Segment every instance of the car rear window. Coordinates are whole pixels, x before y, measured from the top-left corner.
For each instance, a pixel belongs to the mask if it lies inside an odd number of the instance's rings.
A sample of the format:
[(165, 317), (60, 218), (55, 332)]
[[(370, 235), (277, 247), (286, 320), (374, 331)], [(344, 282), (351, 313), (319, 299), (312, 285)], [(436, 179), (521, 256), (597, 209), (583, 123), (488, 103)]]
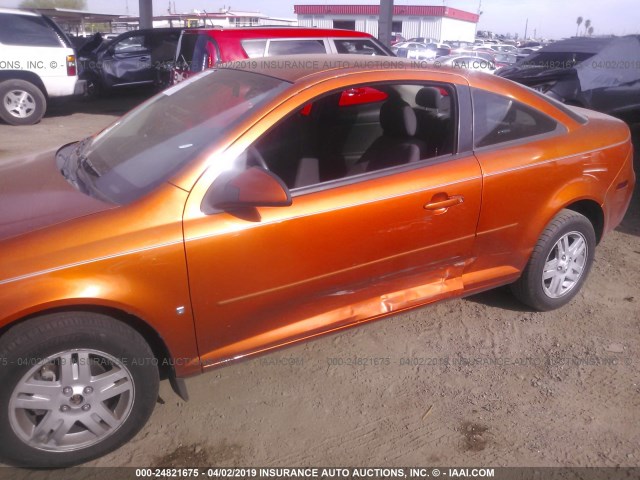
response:
[(45, 46), (49, 47), (54, 46), (59, 47), (62, 45), (59, 37), (49, 24), (40, 16), (5, 14), (0, 13), (0, 43), (8, 45), (39, 46)]

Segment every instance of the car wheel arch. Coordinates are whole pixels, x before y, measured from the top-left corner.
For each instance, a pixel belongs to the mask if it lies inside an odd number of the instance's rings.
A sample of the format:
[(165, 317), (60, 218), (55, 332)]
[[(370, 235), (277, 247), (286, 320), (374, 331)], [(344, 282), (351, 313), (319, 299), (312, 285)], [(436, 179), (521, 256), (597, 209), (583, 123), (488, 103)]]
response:
[(563, 207), (565, 209), (571, 210), (581, 214), (587, 218), (591, 223), (594, 229), (596, 236), (596, 244), (599, 244), (604, 234), (604, 211), (599, 203), (591, 199), (586, 199), (582, 200), (578, 200)]
[(540, 236), (544, 231), (552, 220), (564, 209), (571, 210), (584, 215), (591, 223), (594, 229), (596, 236), (596, 245), (600, 242), (604, 233), (604, 213), (600, 203), (591, 197), (587, 196), (565, 195), (566, 201), (563, 201), (562, 190), (550, 200), (547, 204), (550, 208), (545, 209), (529, 221), (529, 226), (525, 229), (521, 239), (519, 250), (521, 254), (515, 267), (522, 271), (528, 262), (534, 247)]
[(12, 328), (26, 321), (56, 313), (71, 313), (94, 314), (105, 315), (132, 328), (142, 336), (148, 344), (151, 349), (158, 364), (160, 377), (161, 380), (170, 378), (175, 375), (171, 354), (168, 346), (160, 334), (146, 321), (138, 316), (132, 314), (118, 308), (96, 305), (84, 304), (86, 305), (71, 305), (62, 307), (44, 308), (34, 313), (22, 316), (11, 321), (0, 328), (0, 338)]
[(4, 70), (0, 72), (0, 82), (8, 80), (22, 80), (28, 82), (32, 84), (40, 90), (47, 100), (49, 98), (47, 90), (44, 84), (39, 76), (33, 72), (16, 70)]

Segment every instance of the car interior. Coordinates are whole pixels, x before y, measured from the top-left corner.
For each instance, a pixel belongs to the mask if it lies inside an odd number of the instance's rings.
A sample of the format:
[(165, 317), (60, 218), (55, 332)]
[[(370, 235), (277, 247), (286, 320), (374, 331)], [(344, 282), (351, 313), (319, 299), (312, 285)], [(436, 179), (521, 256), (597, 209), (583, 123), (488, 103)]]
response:
[(455, 127), (454, 91), (450, 86), (433, 84), (381, 85), (361, 86), (329, 94), (310, 103), (275, 126), (250, 148), (249, 162), (266, 167), (281, 178), (290, 189), (296, 189), (369, 172), (432, 159), (454, 153)]

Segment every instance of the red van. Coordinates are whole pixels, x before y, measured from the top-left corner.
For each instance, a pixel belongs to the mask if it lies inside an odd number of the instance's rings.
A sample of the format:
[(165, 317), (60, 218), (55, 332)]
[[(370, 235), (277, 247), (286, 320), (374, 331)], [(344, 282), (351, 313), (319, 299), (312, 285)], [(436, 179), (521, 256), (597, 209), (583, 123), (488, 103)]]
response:
[(176, 64), (171, 82), (176, 83), (196, 73), (221, 63), (250, 58), (257, 58), (269, 56), (297, 54), (355, 54), (383, 56), (393, 56), (392, 52), (375, 38), (366, 33), (348, 30), (289, 27), (254, 27), (250, 28), (210, 28), (185, 30), (182, 34), (177, 51)]

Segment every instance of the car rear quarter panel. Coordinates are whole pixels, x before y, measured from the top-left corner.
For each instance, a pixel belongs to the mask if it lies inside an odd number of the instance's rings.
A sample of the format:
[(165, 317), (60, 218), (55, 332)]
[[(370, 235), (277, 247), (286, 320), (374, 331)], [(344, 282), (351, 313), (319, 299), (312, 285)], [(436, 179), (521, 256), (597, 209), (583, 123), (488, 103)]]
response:
[[(181, 222), (186, 192), (167, 184), (155, 195), (127, 208), (118, 208), (74, 220), (7, 240), (3, 242), (2, 275), (0, 279), (0, 328), (27, 317), (53, 310), (78, 310), (104, 307), (132, 315), (145, 322), (159, 334), (175, 363), (176, 372), (180, 377), (200, 372), (189, 294)], [(178, 314), (177, 307), (184, 307), (184, 314)]]
[(559, 211), (579, 201), (587, 200), (597, 203), (604, 212), (606, 230), (612, 229), (622, 219), (634, 181), (627, 192), (607, 195), (630, 157), (632, 149), (628, 127), (623, 123), (605, 115), (589, 113), (589, 122), (585, 125), (567, 122), (567, 133), (544, 136), (537, 140), (510, 145), (497, 145), (478, 150), (476, 154), (483, 170), (483, 204), (477, 232), (477, 249), (478, 261), (472, 266), (472, 270), (480, 271), (497, 263), (523, 269), (537, 240), (545, 227)]

